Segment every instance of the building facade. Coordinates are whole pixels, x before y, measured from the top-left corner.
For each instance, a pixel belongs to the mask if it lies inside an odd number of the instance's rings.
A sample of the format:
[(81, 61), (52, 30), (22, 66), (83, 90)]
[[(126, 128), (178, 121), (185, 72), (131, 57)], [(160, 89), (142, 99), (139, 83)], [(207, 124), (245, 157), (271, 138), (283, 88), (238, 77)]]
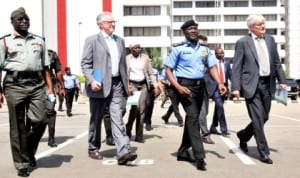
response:
[[(145, 1), (137, 0), (88, 0), (90, 1), (77, 0), (75, 4), (73, 0), (46, 0), (42, 1), (38, 0), (23, 0), (11, 0), (15, 8), (22, 6), (30, 8), (28, 1), (36, 1), (40, 8), (35, 8), (35, 13), (40, 14), (43, 20), (36, 22), (42, 27), (37, 32), (46, 37), (49, 48), (57, 50), (63, 61), (64, 66), (70, 66), (73, 72), (80, 74), (80, 59), (83, 46), (86, 37), (99, 32), (96, 22), (96, 16), (102, 11), (111, 11), (117, 19), (116, 30), (116, 34), (123, 36), (127, 47), (134, 42), (139, 42), (143, 48), (148, 49), (151, 56), (151, 49), (156, 48), (160, 53), (160, 59), (166, 57), (173, 43), (177, 43), (184, 40), (180, 27), (185, 20), (194, 19), (199, 23), (200, 34), (208, 36), (208, 43), (210, 48), (221, 47), (225, 50), (225, 57), (232, 58), (234, 53), (235, 42), (241, 37), (248, 33), (246, 22), (247, 15), (255, 13), (263, 14), (267, 21), (266, 23), (269, 34), (274, 36), (282, 62), (285, 63), (290, 75), (295, 78), (300, 78), (299, 65), (300, 51), (299, 36), (300, 32), (299, 25), (299, 19), (300, 6), (298, 1), (293, 1), (285, 0), (149, 0)], [(9, 11), (0, 11), (1, 15), (5, 13), (9, 15), (12, 9), (8, 9)], [(3, 25), (0, 18), (0, 24)], [(290, 38), (295, 36), (298, 38)]]

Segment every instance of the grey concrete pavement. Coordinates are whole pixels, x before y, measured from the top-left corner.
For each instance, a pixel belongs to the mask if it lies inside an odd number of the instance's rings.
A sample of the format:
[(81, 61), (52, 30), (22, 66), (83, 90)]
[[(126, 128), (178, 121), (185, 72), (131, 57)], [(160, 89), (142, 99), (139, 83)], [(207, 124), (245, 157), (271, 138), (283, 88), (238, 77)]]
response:
[[(229, 102), (225, 104), (225, 109), (229, 131), (232, 134), (228, 137), (212, 135), (212, 139), (217, 143), (213, 145), (205, 144), (207, 168), (207, 171), (198, 171), (193, 164), (186, 162), (180, 162), (176, 161), (176, 153), (180, 143), (183, 128), (177, 126), (175, 117), (172, 115), (167, 126), (160, 117), (167, 111), (167, 103), (164, 108), (160, 108), (160, 101), (157, 101), (155, 106), (152, 120), (154, 129), (151, 131), (145, 131), (146, 142), (142, 144), (132, 141), (131, 143), (133, 150), (139, 155), (136, 161), (127, 166), (118, 166), (115, 157), (115, 147), (106, 145), (104, 141), (105, 137), (104, 129), (102, 129), (102, 146), (101, 151), (105, 158), (100, 161), (90, 159), (87, 154), (87, 132), (89, 117), (87, 98), (81, 97), (78, 104), (74, 104), (73, 113), (73, 117), (67, 117), (65, 112), (58, 112), (56, 131), (56, 139), (59, 144), (58, 148), (50, 148), (47, 144), (47, 130), (41, 141), (37, 156), (38, 160), (38, 167), (31, 173), (30, 177), (35, 178), (88, 178), (92, 177), (111, 178), (180, 178), (184, 177), (191, 178), (201, 177), (218, 178), (237, 178), (241, 177), (246, 178), (279, 178), (283, 177), (288, 178), (296, 178), (300, 177), (300, 171), (297, 169), (300, 161), (300, 117), (300, 104), (290, 102), (287, 107), (275, 102), (273, 103), (270, 118), (265, 127), (268, 142), (271, 149), (271, 154), (274, 164), (268, 165), (260, 162), (256, 147), (255, 140), (252, 138), (248, 144), (249, 148), (249, 152), (245, 155), (238, 147), (239, 142), (236, 136), (237, 131), (249, 123), (249, 120), (244, 102), (235, 103)], [(7, 109), (5, 105), (0, 111), (0, 178), (9, 178), (18, 177), (12, 163), (9, 141), (9, 130)], [(209, 109), (208, 122), (210, 123), (212, 117), (213, 107), (213, 101)], [(126, 123), (128, 111), (124, 118)], [(184, 113), (181, 107), (182, 115)]]

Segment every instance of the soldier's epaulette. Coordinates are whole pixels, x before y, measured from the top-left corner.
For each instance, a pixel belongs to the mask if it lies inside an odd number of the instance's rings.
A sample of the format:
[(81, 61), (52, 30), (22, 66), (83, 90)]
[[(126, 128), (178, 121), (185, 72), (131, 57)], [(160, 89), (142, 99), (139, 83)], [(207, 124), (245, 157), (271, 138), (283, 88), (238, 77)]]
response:
[(5, 35), (1, 37), (0, 36), (0, 40), (6, 37), (11, 36), (11, 34), (6, 34), (8, 35)]
[(34, 34), (32, 34), (32, 36), (43, 39), (44, 41), (44, 37)]
[(202, 46), (208, 47), (208, 45), (203, 43), (198, 43)]
[(183, 42), (176, 43), (171, 46), (174, 47), (180, 46), (185, 44), (186, 42), (183, 41)]

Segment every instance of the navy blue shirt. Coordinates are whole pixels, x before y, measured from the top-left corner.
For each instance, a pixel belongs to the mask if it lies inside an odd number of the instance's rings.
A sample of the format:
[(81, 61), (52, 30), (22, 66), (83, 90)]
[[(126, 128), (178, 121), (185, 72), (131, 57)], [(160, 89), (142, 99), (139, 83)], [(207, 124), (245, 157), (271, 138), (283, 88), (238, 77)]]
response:
[(175, 70), (175, 73), (176, 77), (181, 77), (191, 79), (199, 79), (203, 78), (207, 69), (217, 64), (217, 60), (213, 54), (211, 54), (209, 48), (205, 46), (199, 44), (198, 42), (194, 48), (192, 45), (189, 41), (185, 41), (180, 44), (173, 47), (171, 52), (164, 60), (164, 65)]

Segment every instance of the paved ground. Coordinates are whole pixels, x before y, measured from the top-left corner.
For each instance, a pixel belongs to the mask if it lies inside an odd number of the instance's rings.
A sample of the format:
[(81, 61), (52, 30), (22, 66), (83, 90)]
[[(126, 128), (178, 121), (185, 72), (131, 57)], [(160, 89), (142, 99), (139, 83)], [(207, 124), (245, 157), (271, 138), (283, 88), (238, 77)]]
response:
[[(154, 129), (151, 131), (145, 131), (146, 142), (143, 144), (132, 141), (132, 149), (138, 153), (138, 159), (134, 162), (127, 166), (118, 166), (115, 159), (115, 147), (106, 145), (104, 141), (101, 150), (105, 160), (98, 161), (88, 158), (87, 153), (87, 129), (89, 117), (88, 110), (88, 104), (85, 104), (86, 98), (80, 98), (80, 104), (74, 104), (73, 117), (67, 117), (65, 112), (58, 112), (56, 132), (59, 147), (53, 149), (47, 146), (47, 132), (42, 140), (37, 154), (38, 162), (38, 167), (32, 172), (30, 177), (35, 178), (88, 178), (92, 177), (111, 178), (185, 178), (207, 177), (212, 178), (237, 178), (241, 177), (246, 178), (296, 178), (300, 177), (300, 171), (298, 170), (300, 159), (300, 103), (289, 103), (287, 107), (281, 104), (273, 103), (270, 119), (266, 125), (265, 130), (271, 150), (271, 157), (274, 161), (274, 165), (267, 165), (260, 162), (254, 139), (249, 142), (249, 152), (247, 155), (241, 152), (238, 146), (239, 142), (236, 136), (236, 131), (244, 127), (249, 121), (244, 103), (242, 102), (236, 103), (230, 102), (226, 103), (225, 108), (229, 129), (231, 134), (229, 137), (225, 137), (214, 135), (212, 137), (216, 144), (212, 145), (205, 144), (207, 168), (206, 172), (198, 171), (193, 164), (185, 162), (180, 162), (176, 161), (176, 153), (181, 140), (183, 128), (177, 126), (174, 116), (170, 119), (170, 124), (165, 125), (160, 118), (166, 112), (168, 104), (166, 104), (166, 108), (160, 108), (160, 100), (156, 104), (153, 115), (153, 125)], [(9, 143), (9, 131), (7, 110), (6, 106), (0, 110), (0, 178), (10, 178), (17, 177), (12, 161)], [(208, 117), (208, 121), (211, 122), (213, 107), (213, 103), (211, 103)], [(127, 114), (124, 118), (126, 122)]]

